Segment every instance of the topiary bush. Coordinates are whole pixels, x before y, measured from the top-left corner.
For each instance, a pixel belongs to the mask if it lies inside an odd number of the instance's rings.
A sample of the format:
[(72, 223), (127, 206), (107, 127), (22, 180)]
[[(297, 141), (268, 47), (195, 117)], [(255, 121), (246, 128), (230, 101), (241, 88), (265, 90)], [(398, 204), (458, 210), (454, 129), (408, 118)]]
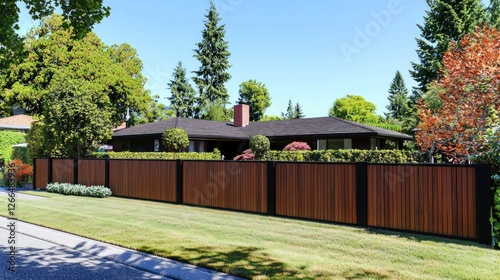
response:
[(84, 196), (91, 197), (96, 197), (103, 198), (108, 197), (112, 195), (112, 191), (110, 189), (103, 186), (90, 186), (88, 187), (84, 185), (64, 183), (51, 183), (47, 185), (46, 190), (47, 192), (58, 193), (68, 195)]
[(299, 142), (295, 141), (287, 145), (283, 150), (286, 151), (292, 151), (305, 150), (310, 151), (311, 149), (309, 145), (305, 142)]
[(172, 129), (167, 129), (163, 134), (162, 139), (163, 143), (169, 152), (180, 152), (187, 148), (189, 144), (188, 133), (187, 135), (186, 131), (180, 128), (170, 128)]
[(250, 148), (254, 153), (255, 158), (256, 160), (260, 160), (264, 157), (265, 153), (269, 151), (270, 149), (270, 143), (269, 139), (265, 136), (261, 135), (256, 135), (250, 138)]
[(182, 153), (160, 152), (95, 152), (90, 155), (91, 158), (106, 159), (156, 159), (175, 160), (179, 159), (186, 160), (221, 160), (221, 152), (215, 148), (213, 152), (199, 153), (194, 152), (188, 153)]

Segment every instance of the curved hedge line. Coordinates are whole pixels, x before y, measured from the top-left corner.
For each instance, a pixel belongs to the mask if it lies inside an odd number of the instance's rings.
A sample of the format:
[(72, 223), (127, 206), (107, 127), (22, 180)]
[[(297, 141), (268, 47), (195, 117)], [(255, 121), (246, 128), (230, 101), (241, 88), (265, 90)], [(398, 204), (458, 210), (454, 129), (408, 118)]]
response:
[(215, 149), (214, 148), (214, 152), (200, 153), (193, 152), (189, 153), (183, 153), (161, 152), (96, 152), (91, 154), (90, 158), (105, 159), (107, 158), (112, 159), (161, 159), (174, 160), (178, 159), (189, 160), (221, 160), (221, 154), (219, 150)]
[(103, 198), (108, 197), (112, 195), (112, 193), (110, 189), (103, 186), (92, 186), (88, 187), (84, 185), (73, 184), (65, 183), (51, 183), (47, 185), (46, 190), (47, 192), (58, 193), (68, 195), (86, 196), (91, 197), (98, 197)]
[(263, 160), (276, 161), (300, 161), (323, 162), (358, 162), (381, 163), (427, 163), (427, 155), (420, 151), (396, 150), (323, 150), (319, 151), (271, 151), (266, 153)]

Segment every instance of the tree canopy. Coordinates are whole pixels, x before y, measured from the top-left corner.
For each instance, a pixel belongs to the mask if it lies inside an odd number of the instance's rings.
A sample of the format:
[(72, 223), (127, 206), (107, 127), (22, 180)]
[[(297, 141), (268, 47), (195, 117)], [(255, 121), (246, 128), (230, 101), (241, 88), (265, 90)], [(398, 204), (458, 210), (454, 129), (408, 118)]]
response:
[(444, 56), (443, 61), (444, 65), (441, 78), (432, 84), (436, 89), (442, 105), (438, 108), (431, 108), (428, 102), (420, 105), (420, 114), (421, 122), (418, 127), (416, 139), (419, 146), (431, 154), (438, 149), (456, 161), (463, 161), (468, 159), (469, 155), (481, 152), (485, 147), (484, 135), (489, 128), (498, 121), (498, 113), (500, 109), (500, 31), (493, 28), (484, 27), (472, 34), (464, 36), (459, 45), (452, 44)]
[(3, 109), (4, 111), (16, 104), (35, 115), (42, 115), (44, 108), (43, 102), (48, 98), (48, 94), (61, 89), (62, 85), (69, 80), (87, 81), (84, 90), (103, 93), (103, 99), (113, 105), (108, 108), (112, 111), (112, 124), (117, 125), (124, 121), (127, 108), (140, 113), (146, 113), (152, 97), (144, 90), (145, 78), (141, 75), (142, 63), (137, 57), (136, 51), (129, 44), (115, 45), (107, 48), (93, 32), (88, 33), (80, 40), (73, 39), (73, 28), (67, 29), (63, 28), (63, 17), (55, 15), (44, 19), (40, 27), (32, 29), (27, 35), (23, 50), (26, 55), (19, 63), (14, 64), (5, 72), (1, 75), (5, 85), (5, 90), (0, 93), (0, 99), (4, 100)]
[[(229, 95), (225, 86), (225, 83), (230, 80), (231, 76), (227, 70), (231, 67), (228, 60), (230, 53), (228, 49), (228, 43), (225, 39), (225, 25), (219, 24), (220, 18), (215, 5), (212, 1), (204, 24), (205, 27), (202, 32), (202, 40), (197, 45), (194, 56), (201, 64), (200, 68), (194, 72), (196, 75), (193, 79), (198, 87), (199, 95), (199, 107), (198, 111), (201, 111), (208, 106), (229, 104)], [(199, 112), (197, 117), (201, 117)]]
[(186, 69), (183, 67), (181, 62), (178, 62), (178, 64), (174, 70), (173, 76), (173, 80), (168, 83), (168, 87), (171, 92), (171, 96), (167, 99), (171, 102), (169, 108), (175, 112), (177, 117), (191, 118), (195, 118), (195, 107), (198, 99), (194, 90), (186, 76)]
[(271, 104), (271, 98), (268, 90), (264, 84), (255, 80), (249, 80), (240, 84), (239, 93), (239, 98), (237, 102), (243, 102), (249, 105), (250, 111), (250, 121), (259, 121), (264, 115), (265, 111)]
[(347, 95), (346, 97), (340, 98), (335, 100), (332, 106), (329, 111), (329, 117), (336, 117), (357, 122), (364, 123), (376, 123), (379, 121), (379, 117), (376, 114), (376, 107), (373, 103), (366, 100), (361, 96), (355, 95)]

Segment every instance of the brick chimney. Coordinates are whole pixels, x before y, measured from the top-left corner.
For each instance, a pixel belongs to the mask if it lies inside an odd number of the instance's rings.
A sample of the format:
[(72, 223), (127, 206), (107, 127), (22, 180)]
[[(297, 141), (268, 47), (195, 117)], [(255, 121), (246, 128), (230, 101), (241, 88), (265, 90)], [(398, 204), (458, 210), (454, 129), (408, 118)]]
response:
[(249, 105), (242, 103), (239, 104), (234, 106), (234, 126), (237, 127), (244, 127), (248, 125), (250, 120), (250, 118), (249, 113), (250, 115)]

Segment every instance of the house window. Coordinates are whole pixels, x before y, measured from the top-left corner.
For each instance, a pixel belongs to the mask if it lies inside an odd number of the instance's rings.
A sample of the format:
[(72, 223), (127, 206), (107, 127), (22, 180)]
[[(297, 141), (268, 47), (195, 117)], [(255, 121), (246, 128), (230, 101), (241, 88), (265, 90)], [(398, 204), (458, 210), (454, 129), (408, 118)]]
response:
[(379, 149), (381, 144), (380, 139), (372, 138), (371, 139), (371, 150), (377, 150)]
[(160, 141), (159, 139), (155, 139), (154, 142), (154, 152), (159, 152), (160, 148)]
[(205, 152), (205, 141), (189, 141), (188, 152)]
[(352, 139), (320, 139), (322, 140), (318, 140), (317, 144), (318, 150), (337, 149), (352, 149)]

